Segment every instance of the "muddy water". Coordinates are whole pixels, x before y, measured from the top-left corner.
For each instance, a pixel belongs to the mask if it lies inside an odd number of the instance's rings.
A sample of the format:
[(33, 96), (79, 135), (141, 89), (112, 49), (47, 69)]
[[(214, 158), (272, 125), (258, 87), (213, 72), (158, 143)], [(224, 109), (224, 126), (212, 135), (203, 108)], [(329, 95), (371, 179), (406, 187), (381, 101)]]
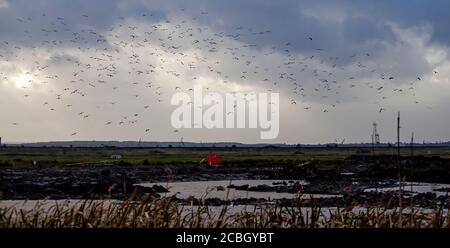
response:
[[(430, 183), (410, 182), (403, 182), (402, 184), (402, 188), (404, 191), (408, 191), (412, 193), (412, 195), (415, 195), (419, 193), (435, 193), (437, 197), (441, 196), (445, 196), (446, 194), (450, 194), (450, 184), (438, 184)], [(366, 192), (370, 192), (375, 191), (382, 192), (395, 191), (399, 190), (398, 182), (396, 187), (369, 188), (364, 190)]]
[[(304, 185), (308, 183), (304, 181), (293, 181), (271, 180), (228, 180), (224, 181), (207, 181), (185, 182), (161, 183), (144, 183), (139, 185), (146, 187), (151, 187), (155, 185), (163, 186), (170, 191), (161, 195), (166, 196), (175, 196), (181, 199), (185, 199), (189, 197), (194, 197), (199, 199), (214, 198), (218, 198), (222, 200), (232, 200), (242, 198), (256, 198), (258, 199), (263, 198), (268, 200), (283, 199), (292, 199), (299, 196), (297, 194), (289, 193), (267, 192), (259, 192), (231, 189), (226, 187), (230, 185), (240, 186), (247, 185), (251, 187), (261, 185), (273, 186), (283, 182), (287, 186), (297, 183)], [(313, 198), (341, 197), (341, 195), (325, 194), (313, 194)], [(304, 195), (301, 197), (309, 198), (311, 195)]]
[[(78, 207), (85, 202), (85, 200), (75, 199), (64, 199), (60, 200), (0, 200), (0, 208), (14, 209), (18, 209), (18, 210), (22, 209), (27, 211), (32, 210), (40, 210), (45, 211), (50, 209), (50, 208), (58, 206), (60, 208), (69, 208)], [(120, 204), (121, 202), (117, 200), (95, 200), (89, 201), (93, 204), (101, 204), (105, 207), (107, 207), (111, 204)]]
[[(288, 186), (293, 183), (298, 183), (304, 185), (308, 183), (304, 181), (261, 180), (225, 180), (223, 181), (207, 181), (185, 182), (161, 183), (144, 183), (139, 185), (147, 187), (158, 185), (162, 186), (168, 189), (169, 193), (161, 193), (162, 196), (171, 196), (176, 195), (178, 198), (185, 199), (192, 196), (199, 199), (214, 198), (218, 198), (224, 200), (231, 200), (241, 198), (263, 198), (269, 200), (283, 199), (281, 198), (291, 199), (299, 196), (296, 194), (288, 193), (266, 192), (254, 192), (242, 190), (230, 189), (226, 188), (231, 184), (238, 186), (247, 185), (252, 186), (265, 185), (272, 186), (284, 182)], [(37, 207), (41, 209), (47, 209), (57, 204), (60, 206), (71, 207), (79, 205), (83, 200), (78, 199), (74, 200), (67, 199), (63, 200), (0, 200), (0, 208), (33, 209)], [(403, 190), (412, 192), (412, 196), (419, 193), (435, 193), (437, 197), (442, 195), (445, 196), (450, 188), (450, 184), (440, 184), (409, 182), (403, 184)], [(367, 192), (374, 191), (385, 192), (398, 190), (398, 186), (394, 187), (390, 187), (368, 188), (364, 190)], [(229, 209), (233, 212), (239, 212), (243, 210), (254, 210), (255, 206), (240, 205), (242, 206), (233, 206)], [(311, 196), (315, 198), (328, 197), (340, 197), (340, 195), (326, 194), (314, 194)], [(107, 204), (115, 204), (121, 202), (116, 200), (96, 200), (93, 202), (102, 202)], [(304, 195), (301, 197), (309, 198), (311, 195)]]

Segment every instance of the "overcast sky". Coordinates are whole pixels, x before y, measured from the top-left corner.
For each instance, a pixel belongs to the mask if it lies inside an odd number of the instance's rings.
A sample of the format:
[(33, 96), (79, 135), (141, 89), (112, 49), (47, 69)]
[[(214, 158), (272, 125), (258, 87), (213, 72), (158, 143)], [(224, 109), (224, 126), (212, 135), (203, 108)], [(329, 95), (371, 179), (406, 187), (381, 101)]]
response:
[[(401, 0), (357, 1), (265, 1), (259, 0), (237, 1), (205, 1), (83, 0), (76, 1), (62, 0), (0, 0), (0, 136), (7, 142), (66, 140), (124, 140), (213, 142), (230, 141), (249, 143), (303, 143), (356, 142), (370, 142), (373, 121), (377, 122), (382, 142), (394, 142), (397, 112), (402, 111), (402, 141), (408, 141), (413, 131), (417, 142), (450, 141), (450, 64), (449, 47), (450, 1)], [(175, 106), (170, 105), (170, 98), (177, 92), (190, 93), (194, 85), (202, 85), (208, 92), (268, 92), (280, 92), (280, 134), (275, 140), (261, 140), (259, 129), (174, 129), (169, 122)]]

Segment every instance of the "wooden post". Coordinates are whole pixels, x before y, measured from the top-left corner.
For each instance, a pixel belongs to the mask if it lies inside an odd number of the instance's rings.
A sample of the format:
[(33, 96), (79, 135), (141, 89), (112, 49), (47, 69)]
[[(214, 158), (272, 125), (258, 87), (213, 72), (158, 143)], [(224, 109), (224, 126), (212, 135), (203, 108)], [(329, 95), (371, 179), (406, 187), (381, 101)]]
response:
[(400, 210), (399, 217), (399, 224), (401, 228), (402, 226), (402, 215), (403, 211), (402, 196), (403, 195), (402, 188), (402, 171), (401, 166), (400, 147), (400, 112), (398, 112), (397, 125), (397, 159), (399, 179), (399, 206)]
[(400, 157), (400, 112), (398, 112), (397, 125), (397, 153), (399, 159)]

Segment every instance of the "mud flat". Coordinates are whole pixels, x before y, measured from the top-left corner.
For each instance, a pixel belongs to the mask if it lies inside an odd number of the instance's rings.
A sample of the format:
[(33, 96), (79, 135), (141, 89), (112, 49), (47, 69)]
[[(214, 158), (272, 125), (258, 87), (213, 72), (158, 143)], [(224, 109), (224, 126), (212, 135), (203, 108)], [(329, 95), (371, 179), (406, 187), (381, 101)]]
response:
[[(111, 199), (124, 200), (135, 191), (141, 196), (154, 195), (158, 197), (172, 197), (183, 204), (206, 205), (225, 205), (278, 204), (289, 205), (295, 197), (299, 197), (306, 202), (312, 196), (319, 206), (344, 206), (351, 204), (374, 206), (379, 205), (396, 205), (398, 183), (396, 179), (398, 170), (396, 159), (391, 156), (350, 156), (342, 161), (311, 161), (299, 162), (294, 160), (252, 161), (236, 161), (224, 163), (223, 167), (212, 167), (204, 165), (184, 163), (178, 164), (155, 164), (137, 165), (123, 162), (99, 165), (48, 166), (40, 168), (5, 166), (0, 167), (0, 199), (5, 200), (78, 199)], [(408, 158), (401, 159), (407, 180), (414, 181), (414, 185), (405, 183), (403, 188), (404, 202), (414, 206), (429, 207), (434, 204), (445, 202), (450, 185), (444, 183), (449, 177), (449, 160), (436, 157), (428, 158), (420, 157)]]

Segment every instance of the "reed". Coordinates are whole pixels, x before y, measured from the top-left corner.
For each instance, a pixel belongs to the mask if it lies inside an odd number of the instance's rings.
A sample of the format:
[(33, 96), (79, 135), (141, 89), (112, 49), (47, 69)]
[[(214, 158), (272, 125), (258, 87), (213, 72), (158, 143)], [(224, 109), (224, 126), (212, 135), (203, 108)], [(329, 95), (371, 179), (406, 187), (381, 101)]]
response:
[(442, 204), (433, 210), (426, 212), (418, 208), (400, 212), (400, 208), (389, 209), (385, 208), (365, 208), (359, 211), (352, 207), (344, 208), (322, 209), (316, 205), (312, 196), (309, 203), (305, 203), (298, 198), (289, 206), (281, 206), (277, 204), (269, 206), (255, 206), (245, 211), (235, 212), (230, 211), (231, 206), (223, 206), (215, 209), (209, 206), (192, 206), (179, 204), (172, 198), (157, 198), (150, 196), (142, 200), (136, 201), (134, 196), (127, 200), (119, 203), (103, 201), (83, 200), (73, 206), (55, 204), (50, 207), (37, 206), (30, 210), (26, 210), (15, 208), (6, 208), (0, 209), (0, 227), (5, 228), (179, 228), (285, 228), (398, 228), (402, 227), (415, 228), (450, 228), (450, 218), (448, 204)]

